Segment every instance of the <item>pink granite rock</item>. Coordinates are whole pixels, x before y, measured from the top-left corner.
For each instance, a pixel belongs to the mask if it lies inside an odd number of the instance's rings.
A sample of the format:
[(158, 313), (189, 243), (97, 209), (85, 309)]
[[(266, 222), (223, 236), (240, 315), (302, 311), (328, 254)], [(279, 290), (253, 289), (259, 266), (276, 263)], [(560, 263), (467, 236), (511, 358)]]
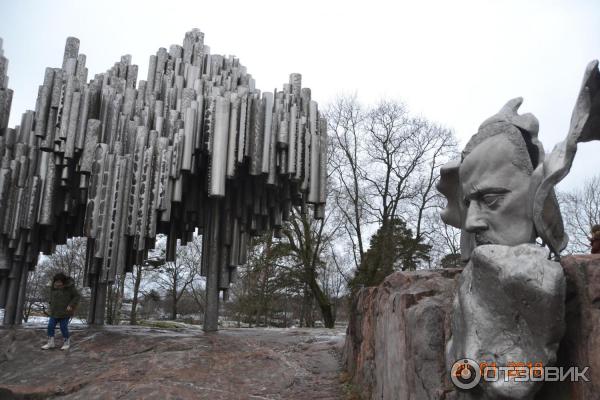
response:
[[(344, 351), (344, 363), (354, 386), (365, 399), (392, 400), (454, 400), (458, 396), (445, 368), (444, 349), (451, 332), (452, 301), (461, 269), (445, 269), (413, 272), (398, 272), (391, 275), (378, 287), (362, 289), (352, 308)], [(566, 333), (559, 347), (557, 365), (565, 367), (576, 366), (582, 368), (589, 366), (587, 373), (590, 382), (573, 382), (545, 383), (535, 400), (600, 400), (600, 255), (576, 255), (563, 258), (561, 262), (567, 281), (566, 308)]]
[(579, 400), (600, 400), (600, 255), (576, 255), (563, 258), (561, 262), (567, 281), (566, 306), (566, 332), (558, 352), (558, 364), (565, 367), (576, 366), (582, 368), (589, 366), (586, 376), (589, 378), (589, 382), (568, 382), (547, 384), (535, 399), (544, 400), (560, 400), (564, 399)]
[(354, 304), (348, 329), (344, 355), (344, 361), (354, 385), (364, 398), (416, 400), (451, 399), (454, 391), (446, 373), (444, 351), (450, 327), (450, 315), (454, 293), (461, 269), (442, 269), (433, 271), (400, 272), (390, 275), (379, 287), (363, 289)]

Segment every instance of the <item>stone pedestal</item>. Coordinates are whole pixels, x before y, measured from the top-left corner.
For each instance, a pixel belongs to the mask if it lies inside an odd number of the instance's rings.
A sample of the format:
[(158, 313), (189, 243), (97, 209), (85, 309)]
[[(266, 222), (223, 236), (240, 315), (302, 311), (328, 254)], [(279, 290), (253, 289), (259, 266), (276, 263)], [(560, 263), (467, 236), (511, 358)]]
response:
[[(445, 365), (444, 349), (451, 331), (452, 302), (461, 270), (457, 269), (411, 272), (400, 272), (390, 275), (379, 287), (363, 289), (353, 305), (344, 352), (344, 362), (354, 386), (366, 399), (431, 400), (451, 400), (456, 398), (457, 393), (449, 378)], [(600, 255), (565, 256), (561, 262), (567, 279), (566, 318), (567, 329), (558, 352), (558, 365), (565, 367), (573, 366), (590, 367), (587, 374), (591, 382), (578, 382), (546, 383), (535, 399), (543, 400), (587, 400), (600, 398)]]

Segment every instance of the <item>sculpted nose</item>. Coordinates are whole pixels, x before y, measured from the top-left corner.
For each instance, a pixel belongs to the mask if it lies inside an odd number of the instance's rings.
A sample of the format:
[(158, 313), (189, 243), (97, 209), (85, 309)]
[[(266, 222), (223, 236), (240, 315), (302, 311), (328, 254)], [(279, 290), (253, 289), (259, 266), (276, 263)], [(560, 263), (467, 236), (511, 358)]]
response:
[(467, 210), (467, 214), (465, 222), (465, 230), (471, 233), (475, 233), (483, 231), (488, 229), (488, 225), (486, 221), (483, 217), (480, 211), (480, 208), (475, 201), (472, 201), (469, 206)]

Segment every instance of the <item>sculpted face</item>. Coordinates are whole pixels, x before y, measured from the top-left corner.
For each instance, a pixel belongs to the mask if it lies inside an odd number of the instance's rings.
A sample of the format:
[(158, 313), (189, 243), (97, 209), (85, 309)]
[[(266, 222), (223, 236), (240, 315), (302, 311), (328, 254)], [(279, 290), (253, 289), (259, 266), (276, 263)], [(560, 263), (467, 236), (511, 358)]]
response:
[(512, 161), (515, 157), (515, 146), (502, 133), (487, 139), (474, 148), (464, 159), (459, 169), (460, 183), (463, 195), (463, 201), (466, 214), (464, 225), (465, 230), (474, 234), (476, 245), (491, 244), (498, 244), (512, 246), (535, 241), (535, 232), (531, 209), (530, 186), (531, 176), (522, 168), (516, 166)]

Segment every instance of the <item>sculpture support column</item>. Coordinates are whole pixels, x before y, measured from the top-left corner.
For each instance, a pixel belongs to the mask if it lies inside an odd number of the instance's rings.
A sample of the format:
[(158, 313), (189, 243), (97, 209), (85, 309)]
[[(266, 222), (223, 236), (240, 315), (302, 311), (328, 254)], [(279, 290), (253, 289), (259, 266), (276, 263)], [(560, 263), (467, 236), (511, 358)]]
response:
[(219, 257), (220, 249), (219, 242), (222, 206), (222, 201), (218, 198), (211, 198), (211, 208), (208, 238), (208, 249), (209, 253), (207, 258), (208, 262), (206, 286), (206, 305), (203, 328), (205, 332), (213, 332), (218, 330), (219, 291)]
[(92, 326), (95, 322), (96, 307), (97, 299), (97, 294), (98, 276), (95, 274), (88, 274), (89, 280), (88, 285), (91, 289), (90, 298), (90, 302), (88, 312), (87, 323)]
[(95, 307), (95, 318), (92, 324), (99, 325), (104, 325), (105, 319), (106, 300), (107, 294), (107, 290), (108, 286), (106, 282), (97, 282), (96, 298)]
[(107, 289), (107, 282), (101, 283), (98, 274), (91, 275), (89, 285), (91, 289), (90, 302), (88, 314), (88, 325), (103, 325), (104, 323)]
[(90, 274), (90, 280), (89, 285), (92, 290), (90, 294), (90, 307), (88, 311), (88, 319), (87, 321), (88, 325), (104, 325), (104, 311), (106, 307), (106, 295), (107, 283), (101, 283), (98, 274)]
[(6, 304), (7, 293), (8, 289), (8, 276), (5, 274), (0, 274), (0, 308), (4, 308)]
[(13, 278), (9, 275), (8, 282), (8, 289), (4, 315), (3, 324), (7, 326), (14, 325), (16, 321), (15, 315), (17, 307), (18, 294), (19, 290), (20, 275)]
[(19, 281), (18, 293), (15, 314), (15, 318), (14, 323), (18, 325), (22, 324), (24, 313), (24, 307), (26, 299), (27, 289), (27, 282), (29, 270), (25, 264), (23, 264), (21, 269), (21, 273)]

